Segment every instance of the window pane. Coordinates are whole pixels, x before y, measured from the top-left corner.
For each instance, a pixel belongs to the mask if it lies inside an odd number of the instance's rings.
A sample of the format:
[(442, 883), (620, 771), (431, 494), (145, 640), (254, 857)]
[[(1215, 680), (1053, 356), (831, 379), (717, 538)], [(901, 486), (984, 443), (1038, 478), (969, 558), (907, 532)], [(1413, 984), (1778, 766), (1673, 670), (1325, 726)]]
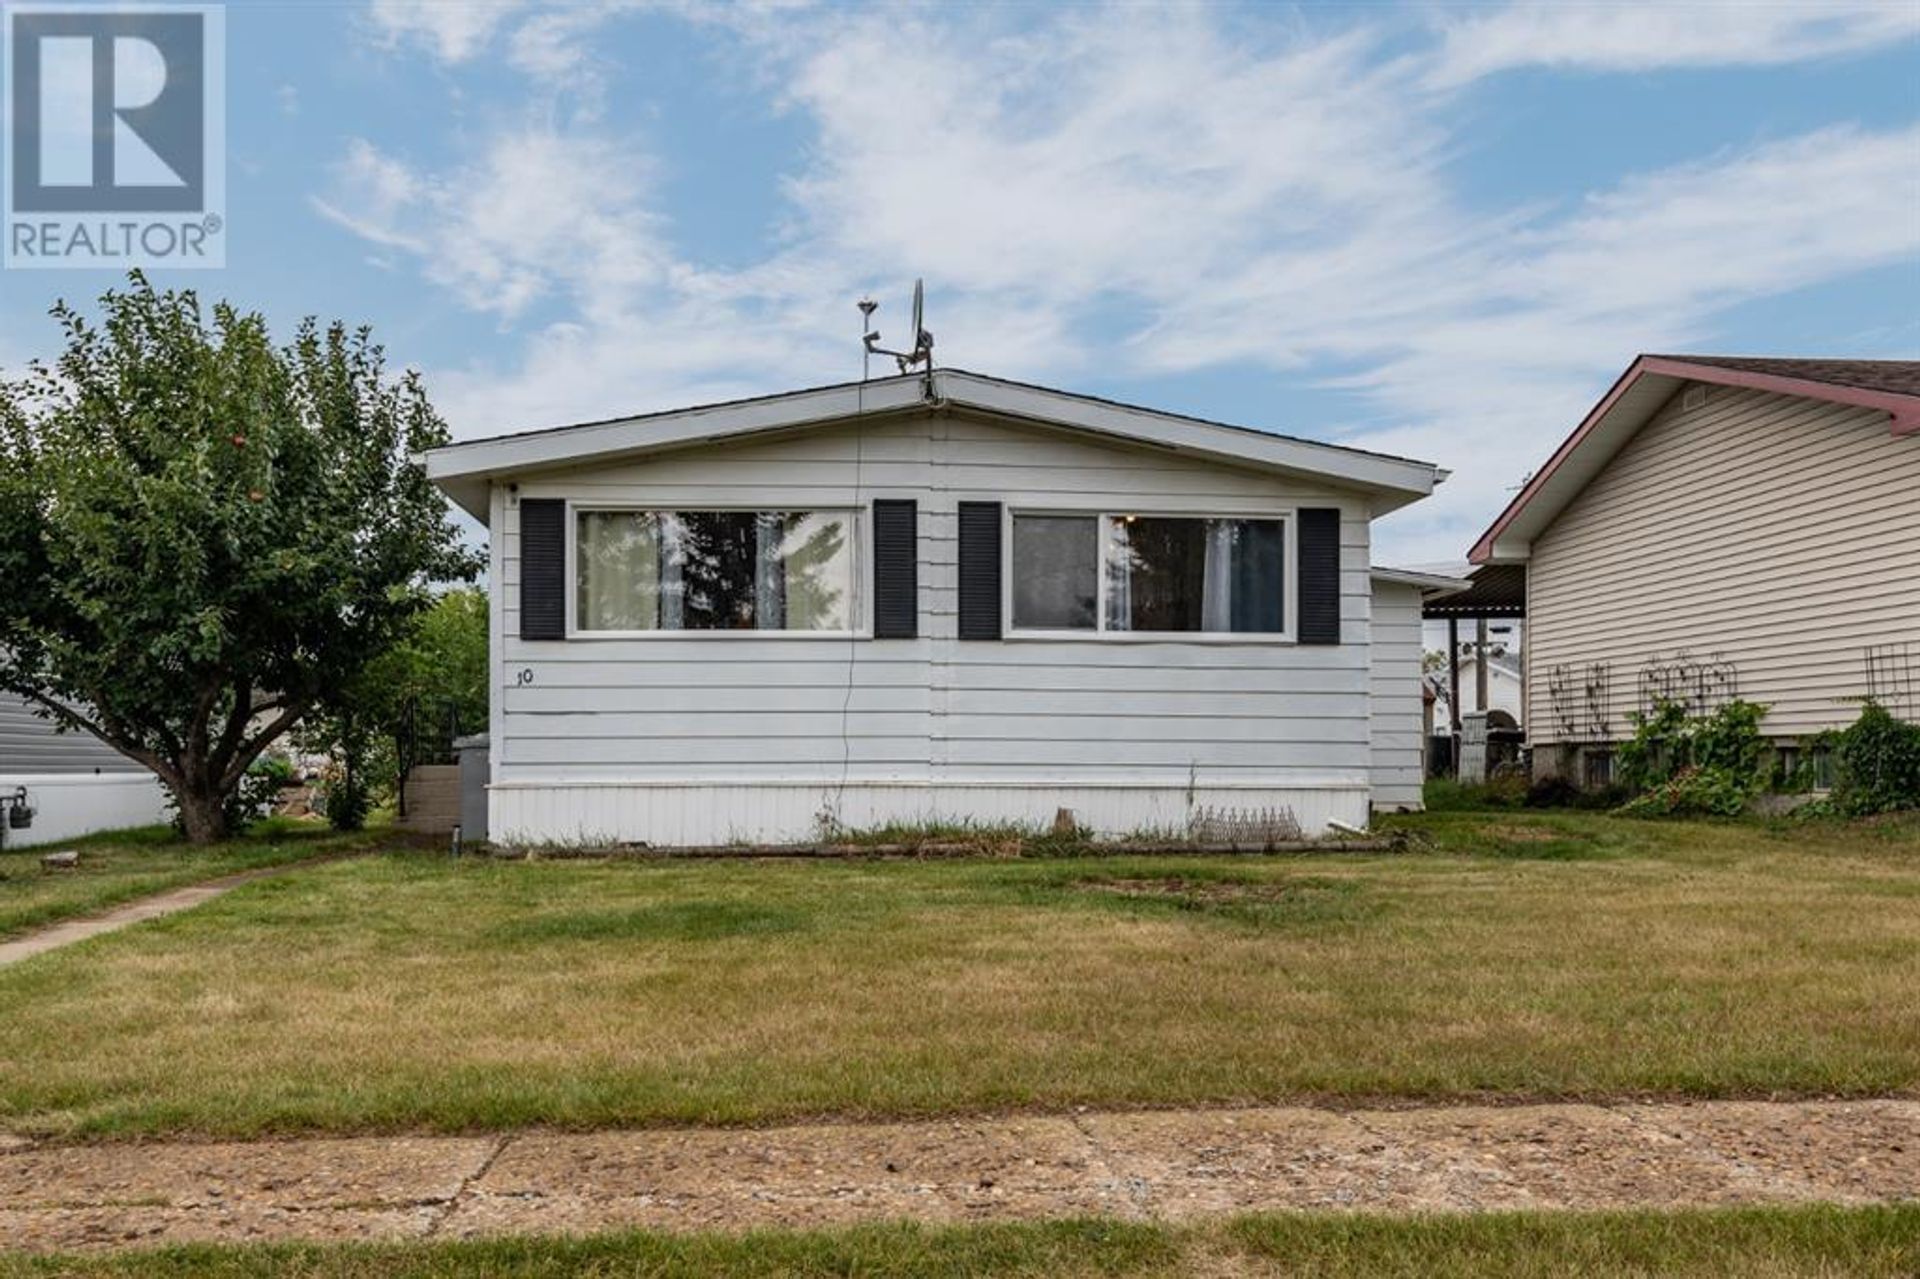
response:
[(841, 514), (787, 513), (779, 516), (778, 539), (782, 617), (780, 629), (848, 631), (854, 627), (851, 612), (854, 589), (854, 557), (849, 543), (847, 518)]
[(588, 630), (650, 630), (659, 627), (660, 553), (657, 517), (650, 512), (584, 511), (577, 515), (576, 566), (579, 629)]
[(1107, 556), (1108, 590), (1106, 625), (1111, 631), (1166, 632), (1276, 633), (1284, 631), (1284, 521), (1126, 516), (1109, 519)]
[(683, 511), (679, 512), (581, 512), (577, 546), (581, 630), (850, 630), (854, 564), (847, 516), (842, 513)]
[(1098, 580), (1097, 522), (1094, 517), (1016, 516), (1013, 521), (1012, 562), (1013, 626), (1020, 629), (1095, 629)]

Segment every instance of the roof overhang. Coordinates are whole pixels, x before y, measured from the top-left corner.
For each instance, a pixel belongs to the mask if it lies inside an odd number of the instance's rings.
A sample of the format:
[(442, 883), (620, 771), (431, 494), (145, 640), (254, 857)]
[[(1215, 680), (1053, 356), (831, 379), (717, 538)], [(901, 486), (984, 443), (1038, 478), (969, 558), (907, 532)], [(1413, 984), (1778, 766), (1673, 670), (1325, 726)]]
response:
[(446, 446), (423, 455), (428, 477), (464, 509), (486, 523), (490, 485), (497, 480), (698, 445), (919, 411), (958, 409), (1024, 421), (1052, 429), (1081, 432), (1243, 466), (1318, 479), (1370, 494), (1376, 516), (1428, 496), (1446, 473), (1429, 463), (1202, 420), (945, 368), (934, 372), (840, 385), (648, 415), (502, 436)]
[(1887, 412), (1894, 435), (1920, 434), (1920, 397), (1777, 374), (1736, 369), (1675, 358), (1643, 355), (1637, 358), (1542, 468), (1538, 470), (1468, 553), (1473, 564), (1522, 563), (1529, 557), (1533, 539), (1542, 532), (1687, 381), (1723, 385), (1804, 397)]
[(1424, 601), (1423, 616), (1429, 619), (1520, 619), (1526, 617), (1526, 566), (1522, 564), (1486, 564), (1474, 568), (1467, 576), (1468, 589), (1443, 595), (1428, 595)]
[(1370, 570), (1371, 581), (1403, 585), (1421, 589), (1425, 598), (1439, 598), (1468, 590), (1472, 585), (1470, 579), (1419, 570), (1395, 568), (1375, 565)]

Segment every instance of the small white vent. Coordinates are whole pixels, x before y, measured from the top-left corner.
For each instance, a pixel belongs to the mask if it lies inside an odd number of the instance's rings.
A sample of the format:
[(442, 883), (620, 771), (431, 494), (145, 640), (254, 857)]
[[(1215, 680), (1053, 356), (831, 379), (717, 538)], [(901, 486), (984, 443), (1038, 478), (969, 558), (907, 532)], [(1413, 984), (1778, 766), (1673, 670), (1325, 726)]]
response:
[(1709, 395), (1709, 389), (1706, 385), (1698, 383), (1688, 384), (1684, 391), (1682, 399), (1683, 409), (1690, 410), (1696, 409), (1702, 406), (1707, 402)]

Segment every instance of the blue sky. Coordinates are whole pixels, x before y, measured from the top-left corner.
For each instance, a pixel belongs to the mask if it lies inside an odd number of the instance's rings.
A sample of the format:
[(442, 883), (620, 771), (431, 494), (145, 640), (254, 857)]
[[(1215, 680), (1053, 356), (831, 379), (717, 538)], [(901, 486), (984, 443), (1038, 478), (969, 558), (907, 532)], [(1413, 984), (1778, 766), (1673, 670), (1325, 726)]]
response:
[[(1455, 471), (1437, 498), (1383, 523), (1377, 559), (1411, 563), (1454, 558), (1639, 350), (1920, 357), (1920, 4), (1118, 6), (930, 8), (378, 0), (230, 5), (228, 267), (161, 277), (266, 310), (282, 326), (309, 312), (372, 323), (396, 360), (419, 367), (461, 437), (841, 380), (859, 374), (857, 297), (874, 294), (883, 333), (899, 336), (911, 279), (926, 276), (940, 362), (1225, 420), (1428, 458)], [(110, 275), (14, 271), (0, 277), (0, 364), (49, 352), (48, 304), (98, 294)]]

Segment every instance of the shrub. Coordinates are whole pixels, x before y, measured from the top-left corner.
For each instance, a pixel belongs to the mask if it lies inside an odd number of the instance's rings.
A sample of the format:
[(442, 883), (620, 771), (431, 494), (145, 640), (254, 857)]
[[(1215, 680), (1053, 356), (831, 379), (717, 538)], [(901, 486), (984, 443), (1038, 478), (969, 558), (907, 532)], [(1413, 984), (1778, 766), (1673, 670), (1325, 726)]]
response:
[(1621, 784), (1635, 794), (1644, 793), (1670, 780), (1681, 766), (1676, 758), (1677, 749), (1687, 736), (1689, 724), (1685, 703), (1659, 699), (1651, 714), (1635, 711), (1628, 716), (1634, 727), (1634, 735), (1616, 749), (1614, 759), (1616, 774)]
[(1694, 720), (1688, 745), (1689, 765), (1705, 772), (1722, 772), (1758, 786), (1767, 745), (1758, 727), (1767, 712), (1767, 707), (1752, 702), (1734, 700), (1728, 702), (1712, 715)]
[(266, 755), (257, 761), (248, 771), (271, 779), (274, 785), (280, 789), (298, 784), (297, 772), (292, 762), (284, 757), (276, 755)]
[(1920, 808), (1920, 726), (1901, 722), (1875, 702), (1868, 701), (1856, 723), (1834, 736), (1836, 774), (1832, 806), (1843, 815), (1858, 816)]
[(356, 775), (342, 774), (328, 785), (325, 798), (326, 815), (331, 826), (338, 831), (357, 831), (364, 828), (371, 806), (370, 788)]
[(1620, 806), (1617, 811), (1624, 816), (1641, 817), (1696, 816), (1737, 816), (1743, 812), (1759, 787), (1752, 777), (1745, 780), (1728, 770), (1689, 767)]
[(1427, 810), (1437, 812), (1519, 808), (1527, 801), (1528, 787), (1525, 776), (1516, 773), (1497, 775), (1484, 783), (1465, 783), (1445, 778), (1428, 779), (1423, 789), (1424, 804)]
[(1768, 708), (1736, 698), (1707, 716), (1690, 716), (1682, 703), (1660, 700), (1651, 714), (1633, 714), (1634, 736), (1618, 748), (1615, 758), (1622, 784), (1635, 796), (1618, 810), (1628, 816), (1738, 815), (1765, 785), (1764, 760), (1766, 745), (1758, 727)]
[(1618, 783), (1584, 790), (1563, 775), (1539, 779), (1528, 788), (1524, 801), (1525, 807), (1539, 809), (1565, 808), (1595, 811), (1613, 810), (1634, 796)]
[(1538, 780), (1529, 787), (1524, 804), (1530, 808), (1554, 808), (1573, 807), (1580, 803), (1582, 792), (1570, 780), (1562, 776), (1554, 776)]

